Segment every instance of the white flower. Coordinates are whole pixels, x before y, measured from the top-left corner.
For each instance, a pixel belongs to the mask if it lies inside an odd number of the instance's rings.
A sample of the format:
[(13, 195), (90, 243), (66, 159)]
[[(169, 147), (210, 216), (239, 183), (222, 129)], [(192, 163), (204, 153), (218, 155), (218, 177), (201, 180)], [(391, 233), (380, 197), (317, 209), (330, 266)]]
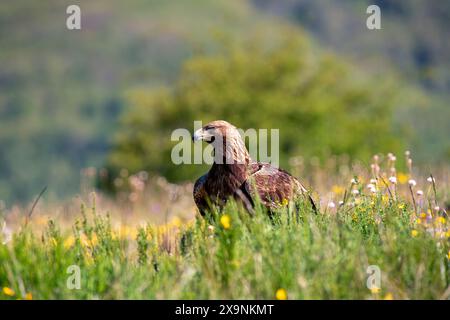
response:
[(389, 176), (389, 181), (393, 184), (397, 184), (397, 178), (395, 176), (391, 176), (390, 178)]
[(416, 192), (418, 196), (422, 196), (423, 195), (423, 191), (421, 190), (417, 190), (417, 192)]
[(409, 151), (405, 151), (405, 156), (408, 157), (410, 156), (410, 151), (408, 150)]
[(352, 189), (352, 194), (357, 195), (359, 194), (359, 191), (355, 189), (353, 191)]
[(0, 233), (0, 237), (3, 241), (2, 240), (2, 244), (6, 244), (12, 240), (12, 233), (11, 229), (10, 229), (6, 226), (6, 222), (4, 222)]
[(339, 200), (339, 204), (341, 207), (344, 203), (345, 202), (341, 200), (340, 202)]
[(375, 179), (371, 179), (370, 182), (372, 184), (376, 184), (377, 182), (377, 180)]
[(370, 192), (375, 193), (377, 192), (376, 186), (373, 184), (371, 183), (367, 185), (367, 189), (368, 188)]
[(440, 207), (439, 206), (435, 206), (434, 209), (435, 211), (439, 211), (440, 209)]
[(410, 179), (408, 182), (408, 183), (411, 187), (415, 187), (417, 183), (416, 182), (414, 179)]
[(331, 202), (328, 203), (328, 208), (332, 208), (331, 209), (335, 208), (335, 203), (331, 201)]
[(388, 155), (388, 159), (393, 162), (396, 161), (396, 156), (393, 155), (395, 154), (389, 153)]
[(435, 182), (434, 178), (430, 176), (430, 177), (427, 178), (427, 181), (430, 183), (434, 183)]
[(355, 178), (352, 178), (351, 180), (351, 184), (357, 184), (357, 182)]

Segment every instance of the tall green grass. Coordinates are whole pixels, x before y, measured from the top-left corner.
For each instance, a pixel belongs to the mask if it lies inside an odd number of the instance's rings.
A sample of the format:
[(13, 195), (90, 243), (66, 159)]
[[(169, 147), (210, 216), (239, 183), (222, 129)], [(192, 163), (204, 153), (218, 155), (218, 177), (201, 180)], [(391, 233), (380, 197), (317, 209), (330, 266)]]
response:
[[(450, 278), (448, 221), (436, 214), (423, 219), (414, 215), (411, 205), (379, 195), (358, 197), (358, 201), (350, 201), (332, 212), (313, 213), (308, 206), (300, 205), (298, 212), (291, 203), (270, 216), (260, 206), (253, 217), (231, 202), (222, 212), (214, 212), (206, 218), (199, 217), (191, 224), (178, 226), (146, 226), (139, 228), (134, 239), (123, 237), (112, 229), (107, 215), (98, 214), (94, 204), (91, 209), (82, 208), (80, 218), (74, 225), (71, 236), (59, 229), (57, 224), (50, 221), (44, 234), (36, 234), (30, 226), (24, 226), (9, 243), (0, 246), (0, 299), (32, 298), (40, 299), (275, 299), (277, 291), (286, 292), (288, 299), (431, 299), (448, 298)], [(377, 265), (381, 271), (381, 288), (369, 290), (366, 284), (368, 276), (367, 269), (369, 265)], [(70, 265), (79, 265), (81, 273), (81, 289), (69, 289), (66, 284), (71, 274), (66, 271)]]

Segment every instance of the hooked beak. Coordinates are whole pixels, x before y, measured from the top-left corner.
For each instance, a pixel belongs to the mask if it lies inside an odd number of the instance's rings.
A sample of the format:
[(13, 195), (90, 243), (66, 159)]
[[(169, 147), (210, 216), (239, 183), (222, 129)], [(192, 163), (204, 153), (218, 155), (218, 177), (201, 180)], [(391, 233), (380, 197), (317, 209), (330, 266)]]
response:
[(203, 130), (203, 128), (202, 128), (195, 131), (192, 137), (192, 140), (193, 142), (198, 141), (205, 140), (203, 141), (209, 142), (212, 140), (213, 136), (212, 134), (207, 131)]

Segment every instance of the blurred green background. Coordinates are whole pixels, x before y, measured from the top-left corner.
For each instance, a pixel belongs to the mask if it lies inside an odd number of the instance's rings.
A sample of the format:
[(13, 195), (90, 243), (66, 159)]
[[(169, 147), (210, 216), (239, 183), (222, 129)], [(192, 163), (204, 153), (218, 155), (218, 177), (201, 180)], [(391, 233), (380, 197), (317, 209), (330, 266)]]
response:
[[(193, 120), (207, 121), (222, 118), (241, 128), (280, 128), (281, 164), (286, 167), (290, 157), (298, 155), (323, 159), (332, 154), (345, 154), (362, 160), (377, 152), (401, 152), (408, 147), (419, 162), (439, 164), (450, 161), (450, 110), (448, 104), (450, 96), (450, 2), (436, 0), (322, 1), (291, 0), (145, 1), (141, 0), (47, 1), (17, 0), (0, 2), (0, 199), (7, 204), (29, 201), (47, 184), (53, 197), (65, 197), (80, 192), (81, 169), (88, 167), (107, 168), (112, 179), (123, 167), (132, 172), (143, 170), (166, 176), (171, 181), (195, 180), (206, 168), (200, 166), (174, 166), (170, 160), (170, 133), (177, 128), (193, 129)], [(79, 4), (82, 14), (82, 31), (66, 30), (66, 7), (71, 4)], [(379, 4), (382, 15), (382, 30), (371, 31), (366, 28), (366, 9), (369, 4)]]

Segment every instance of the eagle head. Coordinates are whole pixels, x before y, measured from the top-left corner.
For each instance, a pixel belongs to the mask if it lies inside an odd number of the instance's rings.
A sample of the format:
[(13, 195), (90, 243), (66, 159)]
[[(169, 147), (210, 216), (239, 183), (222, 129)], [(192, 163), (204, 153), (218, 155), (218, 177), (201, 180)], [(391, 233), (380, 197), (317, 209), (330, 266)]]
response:
[(212, 143), (217, 140), (224, 140), (227, 138), (240, 138), (240, 134), (236, 127), (226, 121), (222, 120), (217, 120), (209, 123), (203, 127), (194, 132), (193, 137), (193, 141), (204, 141), (208, 143)]
[(241, 162), (247, 163), (249, 159), (249, 156), (243, 140), (237, 128), (226, 121), (222, 120), (217, 120), (209, 123), (203, 127), (195, 131), (192, 138), (194, 142), (197, 141), (204, 141), (213, 145), (215, 152), (215, 158), (226, 158), (228, 164), (230, 160), (232, 163)]

